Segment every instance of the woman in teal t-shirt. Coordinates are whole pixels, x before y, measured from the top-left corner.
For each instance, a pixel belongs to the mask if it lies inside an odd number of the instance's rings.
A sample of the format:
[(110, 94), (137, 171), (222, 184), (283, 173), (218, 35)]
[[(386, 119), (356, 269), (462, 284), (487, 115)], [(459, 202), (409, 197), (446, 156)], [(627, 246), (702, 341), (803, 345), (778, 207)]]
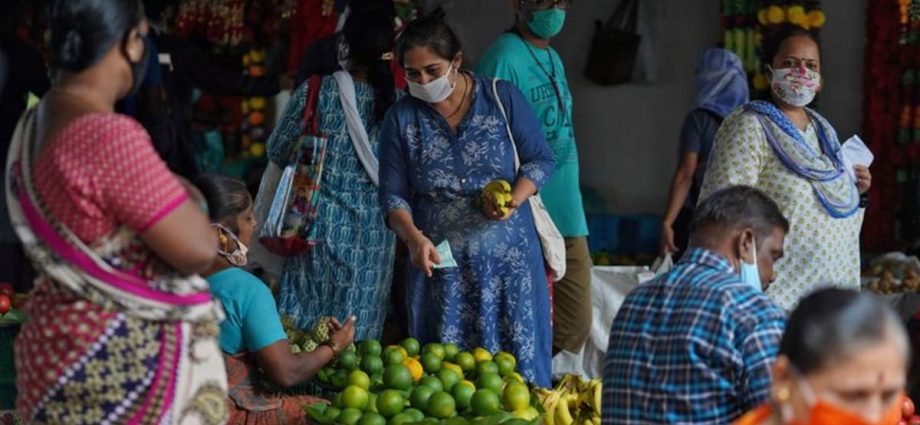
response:
[(354, 318), (349, 318), (343, 326), (333, 319), (330, 325), (330, 340), (311, 352), (293, 354), (282, 325), (274, 299), (268, 287), (259, 279), (240, 268), (246, 263), (246, 246), (250, 241), (255, 224), (252, 212), (252, 200), (244, 183), (236, 179), (215, 175), (203, 175), (194, 181), (208, 203), (209, 216), (216, 231), (220, 254), (211, 268), (205, 275), (213, 293), (223, 304), (226, 317), (220, 325), (219, 343), (225, 355), (230, 391), (231, 423), (261, 423), (294, 424), (307, 423), (302, 410), (303, 405), (318, 401), (310, 397), (280, 396), (264, 391), (264, 386), (259, 385), (258, 373), (274, 385), (285, 387), (296, 385), (308, 380), (354, 341)]

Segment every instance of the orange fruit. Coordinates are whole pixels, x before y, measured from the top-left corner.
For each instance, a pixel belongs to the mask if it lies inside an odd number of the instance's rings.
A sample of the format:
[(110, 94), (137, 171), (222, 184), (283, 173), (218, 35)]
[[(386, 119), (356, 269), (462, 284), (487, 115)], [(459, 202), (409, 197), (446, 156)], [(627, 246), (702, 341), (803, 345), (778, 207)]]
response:
[(413, 358), (408, 358), (404, 360), (403, 365), (409, 370), (412, 377), (413, 382), (417, 383), (421, 379), (424, 372), (422, 366), (419, 361)]
[(502, 398), (504, 408), (509, 411), (514, 411), (524, 409), (530, 405), (530, 392), (527, 386), (522, 384), (514, 383), (515, 384), (510, 384), (505, 387)]
[(367, 390), (361, 387), (353, 385), (349, 385), (342, 391), (342, 402), (344, 407), (362, 410), (366, 407), (369, 399), (369, 395)]
[(402, 412), (405, 405), (405, 399), (399, 391), (393, 390), (385, 390), (377, 396), (377, 409), (380, 414), (387, 418), (390, 418)]
[(411, 373), (408, 368), (400, 364), (394, 364), (386, 367), (383, 374), (383, 383), (385, 388), (407, 391), (411, 389), (414, 382)]
[(426, 411), (428, 415), (439, 419), (446, 419), (452, 416), (456, 413), (456, 406), (453, 398), (448, 392), (440, 391), (432, 394), (427, 403), (427, 409)]
[(490, 416), (499, 412), (500, 408), (500, 398), (496, 393), (488, 389), (478, 389), (473, 395), (470, 402), (470, 406), (474, 414), (478, 416)]

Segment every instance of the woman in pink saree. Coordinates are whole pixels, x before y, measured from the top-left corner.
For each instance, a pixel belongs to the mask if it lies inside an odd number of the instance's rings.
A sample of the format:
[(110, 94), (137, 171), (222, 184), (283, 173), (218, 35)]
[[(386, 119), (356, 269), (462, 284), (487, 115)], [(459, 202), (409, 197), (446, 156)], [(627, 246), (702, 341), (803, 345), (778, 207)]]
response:
[(221, 424), (227, 420), (226, 375), (216, 337), (223, 311), (212, 299), (207, 283), (195, 274), (209, 267), (218, 250), (206, 216), (192, 200), (188, 191), (156, 155), (148, 135), (136, 121), (113, 112), (115, 102), (138, 88), (148, 59), (144, 39), (148, 30), (139, 0), (54, 0), (50, 9), (50, 44), (53, 87), (39, 105), (23, 114), (13, 138), (5, 173), (6, 196), (12, 223), (39, 275), (25, 312), (30, 316), (15, 343), (19, 413), (27, 423), (107, 424)]

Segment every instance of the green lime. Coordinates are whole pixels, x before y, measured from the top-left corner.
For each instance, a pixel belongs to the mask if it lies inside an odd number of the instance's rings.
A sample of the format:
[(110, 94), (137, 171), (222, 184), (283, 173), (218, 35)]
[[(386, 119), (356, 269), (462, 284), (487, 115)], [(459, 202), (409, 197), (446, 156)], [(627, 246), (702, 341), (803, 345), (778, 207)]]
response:
[(489, 360), (490, 361), (483, 361), (477, 362), (476, 367), (476, 375), (481, 376), (485, 374), (499, 374), (499, 368), (493, 361)]
[(419, 355), (420, 349), (420, 344), (418, 340), (414, 338), (407, 338), (400, 343), (401, 346), (406, 349), (409, 357), (414, 357)]
[(386, 390), (379, 394), (377, 401), (377, 409), (379, 413), (385, 417), (390, 418), (402, 412), (402, 411), (405, 406), (405, 400), (403, 396), (399, 391), (393, 390)]
[(451, 393), (455, 400), (457, 408), (460, 410), (465, 410), (469, 408), (471, 399), (476, 390), (476, 389), (473, 383), (469, 381), (462, 381), (453, 387)]
[(498, 369), (499, 374), (504, 377), (509, 375), (515, 372), (516, 363), (516, 359), (508, 353), (501, 352), (494, 357), (493, 361), (496, 365)]
[(347, 385), (353, 385), (358, 386), (366, 390), (370, 390), (371, 381), (370, 377), (363, 371), (359, 370), (355, 370), (350, 372), (347, 376)]
[(344, 404), (342, 400), (342, 393), (340, 392), (333, 397), (332, 404), (332, 406), (340, 409), (344, 409), (345, 408)]
[(476, 361), (474, 356), (470, 353), (466, 352), (461, 352), (456, 355), (454, 363), (461, 367), (464, 372), (469, 372), (474, 370), (476, 365)]
[(364, 413), (361, 410), (353, 408), (346, 408), (340, 413), (336, 419), (336, 423), (344, 425), (357, 425)]
[(443, 383), (437, 378), (433, 376), (425, 376), (419, 381), (418, 386), (426, 386), (435, 390), (436, 391), (443, 391), (444, 389)]
[(450, 343), (444, 345), (444, 349), (445, 353), (444, 360), (448, 361), (453, 362), (459, 353), (459, 348), (456, 344)]
[(454, 371), (450, 369), (442, 369), (436, 373), (438, 378), (442, 383), (444, 390), (450, 392), (454, 385), (455, 385), (461, 381), (461, 377)]
[(530, 406), (530, 401), (531, 397), (529, 388), (526, 385), (515, 383), (506, 386), (503, 392), (502, 400), (504, 408), (509, 411), (523, 410)]
[(342, 401), (345, 407), (363, 410), (367, 405), (369, 397), (367, 390), (361, 387), (353, 385), (351, 385), (342, 390)]
[(431, 343), (425, 345), (423, 349), (422, 354), (433, 354), (442, 360), (444, 359), (446, 354), (444, 346), (441, 344), (435, 343)]
[[(407, 409), (402, 412), (413, 418), (414, 421), (421, 421), (425, 417), (424, 413), (420, 409), (412, 407), (412, 408)], [(426, 398), (426, 402), (427, 404), (427, 400)]]
[(384, 357), (383, 355), (384, 360), (387, 365), (394, 365), (403, 364), (405, 358), (402, 351), (398, 349), (389, 349), (384, 352)]
[(335, 364), (337, 368), (349, 370), (353, 370), (357, 367), (358, 363), (358, 357), (356, 353), (352, 351), (344, 351), (338, 355), (337, 360)]
[(501, 403), (498, 394), (488, 389), (479, 389), (472, 396), (470, 404), (472, 411), (479, 416), (490, 416), (499, 412)]
[(335, 421), (340, 414), (341, 414), (342, 410), (338, 408), (333, 406), (329, 406), (324, 412), (324, 416), (329, 419)]
[(343, 369), (339, 369), (334, 371), (331, 377), (330, 381), (333, 386), (337, 388), (343, 388), (348, 385), (348, 372)]
[(368, 403), (365, 409), (364, 408), (365, 412), (379, 413), (377, 408), (376, 401), (378, 397), (379, 396), (375, 393), (371, 392), (370, 391), (368, 399)]
[(424, 385), (419, 385), (413, 389), (409, 397), (410, 403), (413, 408), (424, 410), (427, 408), (427, 404), (428, 400), (436, 391), (436, 390)]
[(430, 374), (434, 374), (440, 370), (442, 366), (442, 359), (433, 353), (426, 353), (421, 356), (420, 360), (423, 367), (424, 371)]
[(369, 356), (362, 357), (361, 362), (361, 369), (366, 372), (371, 376), (382, 371), (384, 367), (383, 360), (378, 356)]
[(454, 415), (456, 411), (456, 406), (453, 398), (448, 392), (440, 391), (432, 394), (427, 403), (427, 409), (426, 411), (428, 415), (439, 419), (445, 419)]
[[(456, 416), (441, 422), (443, 423), (440, 424), (445, 425), (468, 425), (469, 421), (465, 418), (458, 416)], [(507, 422), (503, 422), (504, 425)]]
[(417, 422), (411, 415), (405, 413), (401, 413), (391, 418), (388, 425), (404, 425), (410, 423)]
[(384, 417), (379, 414), (370, 412), (363, 415), (357, 425), (387, 425), (387, 421)]
[(411, 389), (414, 381), (408, 368), (401, 364), (395, 364), (386, 367), (383, 374), (383, 384), (385, 388), (407, 391)]
[(496, 373), (489, 373), (481, 375), (476, 381), (476, 385), (477, 389), (489, 389), (497, 394), (501, 394), (504, 386), (504, 382), (500, 376)]
[(361, 356), (375, 356), (379, 357), (382, 353), (382, 347), (379, 341), (373, 340), (367, 340), (359, 343), (358, 351)]

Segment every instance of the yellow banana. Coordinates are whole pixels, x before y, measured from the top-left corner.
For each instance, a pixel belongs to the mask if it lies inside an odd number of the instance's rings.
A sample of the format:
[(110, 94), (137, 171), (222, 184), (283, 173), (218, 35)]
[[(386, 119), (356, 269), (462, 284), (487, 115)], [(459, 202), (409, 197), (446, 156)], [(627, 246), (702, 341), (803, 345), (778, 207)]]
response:
[(593, 420), (589, 418), (585, 418), (583, 421), (583, 425), (594, 425)]
[(591, 423), (592, 421), (593, 425), (600, 425), (601, 423), (601, 417), (598, 415), (591, 418)]
[(567, 399), (561, 399), (556, 405), (553, 413), (555, 425), (572, 425), (574, 421), (570, 409), (569, 404)]
[(544, 421), (545, 425), (555, 425), (555, 412), (556, 406), (559, 402), (559, 398), (558, 393), (552, 393), (547, 399), (544, 405)]
[(600, 417), (601, 413), (602, 402), (603, 392), (603, 387), (602, 382), (598, 381), (592, 386), (593, 396), (593, 401), (592, 405), (594, 413), (596, 417)]

